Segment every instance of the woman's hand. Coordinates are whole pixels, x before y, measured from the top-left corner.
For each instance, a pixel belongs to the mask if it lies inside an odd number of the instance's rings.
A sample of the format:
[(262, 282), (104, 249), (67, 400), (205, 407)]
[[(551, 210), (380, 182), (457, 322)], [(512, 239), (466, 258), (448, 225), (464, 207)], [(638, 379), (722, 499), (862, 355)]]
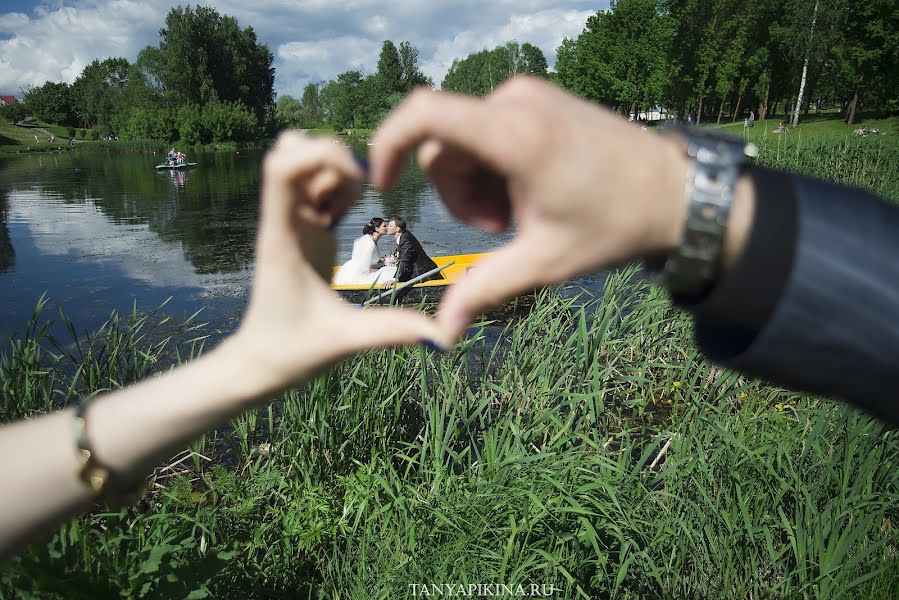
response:
[(264, 160), (260, 223), (257, 242), (255, 277), (249, 305), (240, 328), (229, 343), (259, 380), (257, 384), (266, 390), (277, 390), (308, 378), (341, 358), (365, 349), (435, 340), (438, 333), (436, 324), (416, 311), (391, 308), (360, 309), (343, 301), (329, 287), (335, 256), (335, 239), (329, 228), (359, 195), (363, 173), (348, 149), (330, 139), (312, 139), (296, 132), (284, 133)]
[(607, 110), (570, 95), (550, 83), (520, 76), (502, 85), (484, 100), (431, 91), (416, 91), (383, 122), (371, 150), (372, 182), (384, 189), (393, 184), (409, 153), (418, 149), (418, 159), (452, 213), (461, 220), (489, 231), (503, 231), (514, 219), (518, 233), (512, 241), (483, 260), (446, 293), (438, 316), (447, 342), (459, 335), (479, 311), (525, 291), (675, 247), (680, 237), (686, 212), (683, 198), (687, 161), (677, 144), (644, 131)]

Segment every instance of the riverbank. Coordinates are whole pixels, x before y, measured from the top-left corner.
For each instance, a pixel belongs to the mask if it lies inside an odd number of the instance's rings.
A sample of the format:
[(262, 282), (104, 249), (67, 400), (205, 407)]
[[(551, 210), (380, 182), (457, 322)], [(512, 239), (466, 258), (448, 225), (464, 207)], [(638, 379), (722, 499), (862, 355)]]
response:
[[(19, 126), (0, 119), (0, 155), (29, 153), (52, 152), (69, 150), (69, 128), (45, 124), (35, 125), (41, 130)], [(117, 149), (124, 151), (132, 149), (144, 150), (148, 148), (165, 151), (174, 146), (185, 151), (220, 151), (237, 150), (243, 148), (268, 148), (275, 140), (262, 139), (251, 142), (219, 142), (207, 144), (186, 145), (179, 142), (169, 143), (152, 140), (105, 141), (84, 139), (76, 137), (76, 144), (81, 151), (88, 148)], [(312, 136), (336, 136), (353, 144), (366, 143), (375, 132), (370, 129), (351, 129), (339, 131), (330, 128), (302, 130)], [(55, 137), (53, 145), (48, 142), (51, 133)], [(34, 137), (37, 133), (39, 141), (35, 144)]]

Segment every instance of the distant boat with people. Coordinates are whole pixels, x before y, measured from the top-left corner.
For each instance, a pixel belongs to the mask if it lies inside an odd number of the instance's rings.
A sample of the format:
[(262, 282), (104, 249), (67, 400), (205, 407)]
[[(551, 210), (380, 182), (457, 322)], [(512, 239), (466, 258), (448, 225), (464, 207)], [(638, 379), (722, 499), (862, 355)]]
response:
[(178, 169), (189, 168), (197, 165), (197, 163), (188, 162), (185, 154), (172, 148), (167, 154), (165, 163), (156, 166), (156, 170), (169, 169)]
[(185, 163), (179, 163), (173, 164), (165, 163), (158, 165), (155, 167), (157, 170), (166, 169), (182, 169), (197, 166), (197, 162), (187, 162)]

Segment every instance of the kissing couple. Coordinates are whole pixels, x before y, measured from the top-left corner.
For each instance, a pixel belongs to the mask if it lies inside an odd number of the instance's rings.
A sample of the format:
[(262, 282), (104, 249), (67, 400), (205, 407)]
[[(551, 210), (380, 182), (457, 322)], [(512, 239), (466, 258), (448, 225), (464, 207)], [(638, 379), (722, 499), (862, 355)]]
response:
[[(398, 282), (407, 281), (437, 268), (433, 260), (426, 254), (417, 238), (408, 230), (406, 220), (394, 215), (387, 221), (379, 217), (374, 217), (363, 227), (361, 236), (354, 241), (351, 258), (338, 269), (333, 278), (334, 285), (379, 285), (383, 287), (389, 287)], [(395, 242), (395, 248), (382, 258), (378, 249), (378, 240), (385, 236), (391, 236)], [(433, 278), (439, 278), (443, 276), (438, 273)]]

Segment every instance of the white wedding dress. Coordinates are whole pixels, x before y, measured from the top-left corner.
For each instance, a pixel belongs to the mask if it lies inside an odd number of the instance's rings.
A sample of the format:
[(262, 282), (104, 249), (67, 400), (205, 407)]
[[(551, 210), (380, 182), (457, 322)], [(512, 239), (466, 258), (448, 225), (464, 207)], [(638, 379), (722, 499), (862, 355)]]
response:
[(337, 285), (371, 285), (377, 282), (382, 283), (395, 277), (396, 266), (386, 266), (379, 269), (374, 268), (380, 259), (377, 245), (371, 235), (365, 234), (354, 240), (352, 254), (350, 260), (343, 264), (334, 275), (333, 283)]

